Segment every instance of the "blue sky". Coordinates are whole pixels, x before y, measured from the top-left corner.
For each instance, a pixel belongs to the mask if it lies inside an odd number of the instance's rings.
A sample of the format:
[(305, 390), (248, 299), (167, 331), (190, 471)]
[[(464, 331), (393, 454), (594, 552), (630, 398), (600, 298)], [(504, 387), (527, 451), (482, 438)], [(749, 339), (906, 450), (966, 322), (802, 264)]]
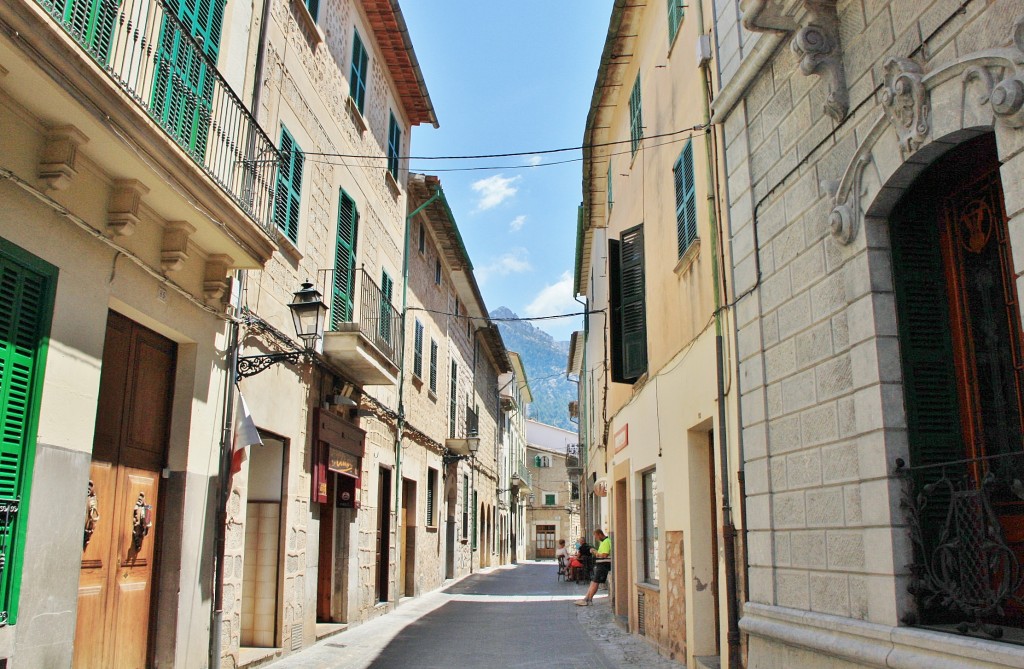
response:
[[(402, 8), (441, 128), (419, 127), (412, 131), (412, 156), (488, 154), (533, 151), (580, 145), (612, 5), (611, 0), (404, 0)], [(572, 299), (571, 277), (574, 255), (577, 208), (581, 199), (581, 162), (547, 166), (543, 163), (580, 158), (579, 152), (471, 161), (410, 161), (412, 171), (438, 174), (469, 251), (489, 310), (504, 305), (524, 317), (581, 311), (581, 306)], [(581, 326), (578, 318), (535, 323), (561, 340)], [(496, 170), (447, 172), (443, 169), (502, 166)]]

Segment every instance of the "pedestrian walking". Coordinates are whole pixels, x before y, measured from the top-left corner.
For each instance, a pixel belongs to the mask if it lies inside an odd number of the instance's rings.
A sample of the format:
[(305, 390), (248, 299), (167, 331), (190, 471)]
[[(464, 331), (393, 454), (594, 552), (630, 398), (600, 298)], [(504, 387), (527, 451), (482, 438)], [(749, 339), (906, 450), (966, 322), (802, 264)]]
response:
[(611, 539), (600, 529), (595, 529), (594, 536), (597, 547), (593, 552), (595, 563), (594, 574), (584, 599), (574, 602), (578, 606), (587, 606), (592, 604), (592, 600), (598, 589), (600, 584), (607, 583), (607, 578), (611, 568)]

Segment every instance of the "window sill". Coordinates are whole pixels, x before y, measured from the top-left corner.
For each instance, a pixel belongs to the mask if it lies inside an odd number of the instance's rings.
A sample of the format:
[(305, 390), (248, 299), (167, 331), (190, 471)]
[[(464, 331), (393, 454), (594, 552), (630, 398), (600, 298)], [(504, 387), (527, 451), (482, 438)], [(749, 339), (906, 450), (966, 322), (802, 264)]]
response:
[(298, 263), (304, 256), (299, 250), (296, 244), (279, 229), (277, 231), (277, 240), (281, 253), (293, 261), (293, 262)]
[(385, 180), (392, 192), (392, 195), (397, 198), (401, 195), (402, 191), (401, 187), (397, 180), (389, 170), (385, 170)]
[(700, 238), (698, 237), (691, 243), (677, 263), (673, 271), (680, 276), (687, 271), (692, 266), (699, 255), (700, 247)]
[(414, 371), (411, 381), (414, 386), (418, 391), (422, 389), (424, 382), (421, 377), (417, 376)]
[(426, 532), (431, 533), (437, 533), (439, 530), (438, 526), (434, 525), (428, 525), (423, 528)]
[(346, 105), (350, 116), (353, 122), (360, 134), (364, 134), (368, 129), (368, 125), (363, 115), (359, 110), (355, 100), (349, 95), (346, 101)]
[(660, 592), (660, 584), (646, 581), (639, 581), (634, 584), (639, 588), (640, 588), (655, 592)]
[(428, 389), (428, 398), (434, 402), (436, 403), (437, 401), (437, 395), (435, 391), (430, 389)]
[(311, 47), (315, 49), (317, 45), (324, 41), (324, 34), (317, 24), (315, 19), (310, 13), (307, 6), (303, 0), (291, 0), (296, 18), (310, 42)]

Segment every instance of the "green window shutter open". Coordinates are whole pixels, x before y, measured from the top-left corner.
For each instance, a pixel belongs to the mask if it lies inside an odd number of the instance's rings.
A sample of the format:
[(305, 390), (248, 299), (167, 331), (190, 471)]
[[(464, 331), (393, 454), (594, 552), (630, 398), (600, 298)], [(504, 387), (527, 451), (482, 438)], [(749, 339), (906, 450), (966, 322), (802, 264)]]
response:
[(109, 56), (115, 21), (118, 13), (119, 4), (111, 0), (56, 0), (53, 4), (55, 12), (61, 14), (61, 21), (67, 30), (89, 49), (99, 62), (106, 63)]
[(356, 245), (358, 226), (358, 213), (354, 200), (342, 190), (339, 193), (339, 205), (336, 254), (334, 272), (331, 320), (331, 329), (337, 331), (342, 323), (351, 321), (353, 313)]
[(429, 467), (427, 478), (426, 503), (426, 526), (434, 526), (435, 509), (434, 490), (436, 486), (436, 471)]
[(431, 340), (430, 357), (430, 373), (429, 384), (430, 390), (436, 393), (437, 387), (437, 373), (438, 351), (438, 345), (436, 341)]
[(677, 160), (673, 168), (673, 176), (676, 206), (677, 240), (677, 251), (680, 258), (697, 238), (696, 207), (696, 200), (692, 142), (688, 141)]
[(174, 13), (194, 40), (189, 39), (168, 16), (163, 19), (157, 49), (152, 108), (163, 126), (189, 153), (198, 158), (204, 158), (212, 112), (213, 86), (222, 28), (225, 0), (166, 0), (167, 8)]
[(635, 154), (639, 147), (643, 136), (642, 113), (642, 108), (640, 82), (640, 75), (638, 74), (633, 86), (629, 100), (630, 124), (631, 150), (632, 154)]
[(457, 405), (457, 377), (458, 367), (456, 362), (452, 360), (451, 369), (450, 394), (449, 409), (449, 438), (456, 438)]
[(608, 243), (609, 308), (610, 314), (609, 341), (612, 382), (625, 383), (629, 382), (623, 374), (622, 362), (621, 311), (621, 302), (620, 241), (611, 238)]
[(424, 327), (417, 319), (414, 323), (414, 359), (413, 372), (415, 376), (422, 378), (423, 374), (423, 343)]
[(354, 30), (352, 61), (350, 72), (350, 95), (360, 113), (364, 113), (365, 103), (365, 95), (368, 71), (368, 54), (358, 32)]
[(4, 558), (0, 570), (0, 616), (6, 624), (15, 624), (17, 616), (17, 603), (21, 577), (23, 544), (27, 518), (27, 504), (37, 429), (39, 389), (45, 363), (45, 345), (50, 323), (56, 270), (35, 258), (21, 262), (25, 253), (0, 239), (0, 550)]
[(387, 161), (387, 169), (397, 182), (399, 169), (399, 161), (402, 131), (392, 111), (390, 116)]
[(306, 0), (306, 6), (310, 14), (314, 21), (318, 21), (319, 0)]
[(643, 224), (622, 232), (620, 240), (620, 274), (621, 308), (620, 315), (623, 376), (627, 379), (636, 379), (647, 371), (646, 314)]
[(682, 0), (667, 0), (668, 18), (668, 24), (669, 44), (672, 45), (678, 32), (683, 16), (683, 7)]
[(304, 162), (304, 155), (286, 128), (282, 125), (276, 192), (274, 208), (274, 221), (278, 229), (294, 243), (298, 243), (298, 238), (301, 198), (302, 174)]
[(379, 331), (380, 335), (385, 342), (391, 343), (391, 303), (393, 291), (393, 282), (386, 270), (382, 270), (381, 294), (379, 321)]

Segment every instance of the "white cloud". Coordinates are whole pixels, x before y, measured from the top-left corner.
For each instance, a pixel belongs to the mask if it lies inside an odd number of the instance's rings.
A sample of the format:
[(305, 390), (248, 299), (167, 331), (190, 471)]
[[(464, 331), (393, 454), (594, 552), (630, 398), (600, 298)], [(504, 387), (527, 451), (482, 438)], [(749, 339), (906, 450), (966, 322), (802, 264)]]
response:
[(518, 176), (506, 177), (501, 174), (499, 174), (474, 182), (471, 186), (472, 190), (478, 193), (480, 197), (477, 206), (477, 211), (483, 211), (495, 207), (516, 195), (518, 188), (513, 185), (522, 178)]
[(494, 259), (486, 265), (475, 268), (474, 272), (478, 279), (482, 283), (492, 276), (506, 276), (516, 273), (522, 273), (533, 269), (529, 261), (527, 248), (517, 247)]
[(543, 162), (543, 157), (538, 155), (531, 155), (526, 158), (526, 164), (535, 167), (539, 165)]
[(525, 313), (530, 317), (555, 315), (566, 313), (571, 313), (579, 311), (581, 305), (573, 299), (573, 278), (571, 272), (565, 271), (555, 283), (546, 285), (524, 309)]
[(513, 219), (510, 223), (510, 231), (517, 232), (522, 229), (522, 228), (525, 223), (526, 219), (526, 215), (519, 215)]

